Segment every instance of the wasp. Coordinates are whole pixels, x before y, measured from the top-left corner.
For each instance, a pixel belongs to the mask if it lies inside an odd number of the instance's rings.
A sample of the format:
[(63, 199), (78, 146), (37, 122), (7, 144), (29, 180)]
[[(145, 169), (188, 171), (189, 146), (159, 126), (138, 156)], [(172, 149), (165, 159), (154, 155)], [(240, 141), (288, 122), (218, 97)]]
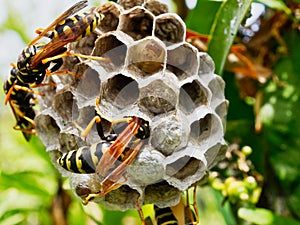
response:
[(159, 225), (197, 225), (199, 222), (199, 218), (197, 206), (196, 201), (196, 189), (197, 185), (195, 183), (194, 186), (193, 196), (194, 200), (193, 206), (194, 210), (191, 209), (189, 199), (189, 194), (187, 189), (186, 194), (186, 202), (184, 202), (183, 196), (180, 201), (177, 205), (163, 208), (160, 208), (155, 205), (154, 206), (155, 218), (155, 222), (152, 221), (150, 217), (146, 217), (147, 224), (152, 225), (154, 224)]
[[(21, 53), (18, 58), (17, 64), (18, 70), (19, 68), (18, 78), (22, 83), (39, 84), (43, 81), (46, 74), (52, 73), (58, 70), (62, 66), (63, 62), (62, 57), (70, 55), (99, 60), (109, 60), (106, 58), (89, 56), (75, 53), (71, 53), (67, 51), (66, 45), (72, 42), (77, 41), (87, 36), (97, 28), (100, 25), (103, 15), (97, 12), (96, 8), (92, 8), (90, 11), (74, 15), (76, 13), (87, 6), (87, 0), (83, 0), (75, 4), (63, 13), (46, 28), (37, 30), (38, 36), (32, 40), (29, 44)], [(46, 37), (50, 39), (49, 43), (38, 42), (42, 37)], [(58, 71), (62, 73), (69, 73), (69, 71)], [(55, 64), (49, 69), (51, 62)]]
[(92, 198), (104, 196), (109, 192), (121, 186), (125, 182), (120, 182), (120, 180), (124, 175), (127, 168), (134, 159), (144, 144), (143, 140), (149, 138), (150, 132), (149, 122), (139, 117), (134, 116), (130, 117), (126, 117), (115, 121), (111, 121), (112, 126), (110, 134), (105, 137), (101, 121), (104, 117), (99, 110), (99, 105), (100, 99), (98, 98), (95, 105), (95, 112), (96, 116), (88, 126), (88, 132), (90, 129), (92, 124), (96, 122), (97, 131), (102, 141), (93, 145), (90, 147), (86, 147), (66, 153), (58, 159), (58, 164), (71, 172), (82, 173), (95, 173), (102, 179), (101, 184), (101, 189), (98, 193), (90, 194), (85, 199), (84, 204), (87, 204)]
[(10, 75), (4, 83), (3, 87), (6, 95), (5, 104), (9, 103), (17, 122), (15, 126), (12, 128), (22, 131), (24, 137), (28, 142), (30, 139), (32, 134), (36, 134), (35, 129), (34, 119), (36, 114), (33, 108), (35, 104), (36, 100), (34, 94), (40, 94), (32, 90), (29, 85), (21, 82), (16, 78), (19, 72), (17, 68), (13, 66), (11, 70)]

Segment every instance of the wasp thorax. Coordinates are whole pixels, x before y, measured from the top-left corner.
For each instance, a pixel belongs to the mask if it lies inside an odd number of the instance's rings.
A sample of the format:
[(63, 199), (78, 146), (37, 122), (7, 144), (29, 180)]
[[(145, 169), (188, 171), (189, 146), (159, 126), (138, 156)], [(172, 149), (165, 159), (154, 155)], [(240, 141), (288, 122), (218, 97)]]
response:
[[(68, 58), (64, 59), (64, 67), (82, 76), (79, 77), (65, 76), (52, 77), (52, 82), (57, 84), (57, 88), (49, 87), (42, 88), (45, 95), (39, 102), (43, 109), (35, 121), (37, 132), (49, 151), (54, 154), (55, 162), (61, 155), (56, 152), (66, 153), (88, 147), (89, 152), (79, 155), (89, 162), (94, 162), (95, 157), (110, 151), (110, 147), (101, 149), (92, 146), (103, 146), (99, 134), (103, 131), (108, 146), (113, 145), (113, 140), (122, 135), (121, 142), (125, 142), (127, 136), (121, 132), (127, 129), (136, 130), (123, 149), (119, 146), (114, 149), (112, 154), (122, 149), (119, 155), (112, 156), (115, 160), (111, 168), (106, 169), (109, 161), (101, 159), (95, 165), (95, 173), (87, 174), (68, 172), (57, 164), (57, 168), (70, 178), (71, 185), (78, 196), (85, 200), (87, 196), (109, 208), (125, 210), (136, 206), (136, 200), (139, 195), (141, 203), (154, 203), (160, 207), (174, 205), (179, 201), (180, 193), (196, 182), (203, 179), (207, 171), (224, 157), (227, 145), (224, 139), (224, 128), (227, 111), (227, 102), (224, 96), (224, 82), (220, 76), (214, 74), (214, 63), (207, 53), (200, 52), (185, 40), (186, 26), (178, 15), (168, 12), (166, 5), (154, 0), (148, 1), (119, 1), (119, 4), (110, 2), (95, 8), (105, 17), (99, 27), (101, 32), (85, 38), (69, 46), (69, 50), (109, 58), (110, 62), (100, 60)], [(114, 131), (115, 123), (121, 119), (126, 125)], [(109, 190), (105, 197), (90, 195), (104, 190)], [(138, 127), (124, 117), (137, 118)], [(90, 121), (97, 122), (99, 115), (103, 117), (101, 121), (102, 127)], [(110, 171), (116, 168), (121, 170), (118, 176)], [(77, 168), (83, 165), (78, 155)], [(86, 136), (81, 135), (87, 129)]]

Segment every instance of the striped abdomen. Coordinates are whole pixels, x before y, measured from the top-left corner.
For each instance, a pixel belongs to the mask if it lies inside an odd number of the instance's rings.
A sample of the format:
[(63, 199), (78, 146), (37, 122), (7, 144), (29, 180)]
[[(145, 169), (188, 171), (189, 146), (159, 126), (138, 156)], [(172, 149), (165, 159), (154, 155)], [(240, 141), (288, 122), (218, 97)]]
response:
[[(87, 36), (97, 28), (100, 24), (103, 16), (97, 12), (95, 11), (93, 12), (86, 12), (79, 14), (73, 16), (64, 20), (56, 26), (52, 32), (49, 36), (50, 39), (53, 39), (54, 37), (61, 36), (63, 37), (64, 33), (68, 33), (65, 31), (69, 29), (75, 34), (79, 34), (78, 32), (80, 29), (81, 31), (79, 36), (73, 41), (77, 41), (86, 36)], [(86, 26), (85, 30), (81, 30), (81, 29), (81, 27), (85, 27)]]
[(109, 142), (100, 142), (96, 144), (95, 144), (90, 147), (85, 146), (78, 149), (79, 150), (74, 150), (64, 154), (57, 160), (58, 164), (67, 170), (71, 172), (78, 173), (95, 173), (95, 169), (100, 159), (105, 151), (110, 147), (111, 143)]
[(169, 207), (163, 208), (159, 208), (156, 206), (154, 206), (155, 214), (155, 219), (158, 225), (178, 225), (178, 222), (176, 218), (173, 213), (172, 209)]

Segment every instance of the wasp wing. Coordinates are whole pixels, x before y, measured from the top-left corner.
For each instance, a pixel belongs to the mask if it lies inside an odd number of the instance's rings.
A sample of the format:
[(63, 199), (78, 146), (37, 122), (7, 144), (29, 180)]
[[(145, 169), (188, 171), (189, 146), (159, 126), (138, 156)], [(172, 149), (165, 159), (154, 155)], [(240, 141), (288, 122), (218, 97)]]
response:
[(64, 46), (76, 40), (80, 37), (85, 30), (89, 27), (89, 22), (91, 22), (93, 18), (93, 15), (87, 15), (85, 20), (84, 22), (83, 18), (75, 23), (74, 23), (72, 27), (68, 26), (67, 25), (65, 30), (58, 35), (56, 36), (32, 57), (31, 60), (30, 64), (31, 68), (33, 68), (39, 64), (42, 60), (55, 55), (55, 53), (59, 52)]
[(119, 182), (119, 181), (126, 171), (127, 168), (130, 164), (135, 158), (143, 144), (142, 142), (138, 142), (140, 143), (136, 143), (134, 147), (130, 153), (118, 167), (116, 168), (107, 176), (105, 178), (101, 183), (101, 189), (102, 187), (101, 195), (104, 195), (113, 190), (117, 188), (123, 184)]
[(28, 46), (32, 45), (38, 41), (38, 40), (44, 36), (58, 24), (65, 19), (72, 15), (76, 13), (80, 10), (86, 7), (88, 2), (87, 0), (83, 0), (75, 4), (64, 12), (59, 16), (46, 28), (35, 38), (28, 44)]
[(101, 176), (106, 176), (107, 171), (113, 167), (118, 158), (125, 150), (125, 149), (133, 138), (137, 132), (140, 126), (141, 121), (136, 117), (133, 118), (133, 119), (117, 138), (114, 142), (103, 155), (100, 160), (96, 168), (96, 173), (100, 175)]

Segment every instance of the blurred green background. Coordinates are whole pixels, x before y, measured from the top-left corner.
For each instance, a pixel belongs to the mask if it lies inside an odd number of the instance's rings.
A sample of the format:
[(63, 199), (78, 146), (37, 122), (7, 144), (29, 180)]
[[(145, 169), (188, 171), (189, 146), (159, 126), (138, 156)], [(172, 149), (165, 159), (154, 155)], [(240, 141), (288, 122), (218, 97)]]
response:
[[(198, 188), (197, 200), (201, 225), (278, 224), (292, 225), (300, 223), (300, 113), (299, 95), (300, 77), (300, 46), (299, 23), (300, 6), (298, 1), (265, 0), (260, 2), (265, 8), (251, 25), (240, 27), (240, 24), (245, 25), (245, 17), (250, 17), (249, 8), (251, 1), (215, 1), (199, 0), (195, 8), (191, 9), (184, 6), (184, 1), (167, 1), (172, 12), (178, 12), (186, 22), (188, 28), (200, 33), (210, 35), (208, 51), (216, 63), (216, 69), (226, 82), (226, 97), (230, 103), (227, 119), (227, 129), (226, 138), (232, 152), (225, 161), (215, 168), (216, 172), (211, 174), (207, 184)], [(133, 210), (124, 212), (108, 211), (93, 203), (83, 207), (81, 201), (73, 195), (69, 189), (67, 181), (63, 180), (51, 163), (50, 159), (39, 139), (35, 137), (27, 144), (21, 133), (11, 129), (15, 122), (9, 107), (0, 103), (0, 225), (21, 224), (54, 224), (56, 220), (63, 224), (140, 224), (137, 212)], [(63, 0), (40, 1), (36, 0), (1, 0), (0, 19), (0, 62), (1, 84), (10, 71), (9, 63), (14, 62), (21, 51), (34, 35), (34, 30), (47, 25), (58, 15), (75, 1)], [(241, 68), (227, 57), (228, 53), (250, 62), (257, 74), (248, 73), (252, 67)], [(247, 177), (252, 177), (256, 180), (254, 189), (244, 182)], [(246, 45), (246, 51), (234, 53), (232, 46)], [(146, 216), (153, 213), (147, 205), (144, 209)], [(4, 103), (4, 92), (0, 91), (0, 101)], [(242, 170), (239, 166), (249, 167), (248, 171)], [(91, 5), (98, 5), (99, 1), (91, 1)], [(251, 152), (246, 151), (244, 146), (250, 146)], [(226, 28), (231, 33), (225, 33)]]

